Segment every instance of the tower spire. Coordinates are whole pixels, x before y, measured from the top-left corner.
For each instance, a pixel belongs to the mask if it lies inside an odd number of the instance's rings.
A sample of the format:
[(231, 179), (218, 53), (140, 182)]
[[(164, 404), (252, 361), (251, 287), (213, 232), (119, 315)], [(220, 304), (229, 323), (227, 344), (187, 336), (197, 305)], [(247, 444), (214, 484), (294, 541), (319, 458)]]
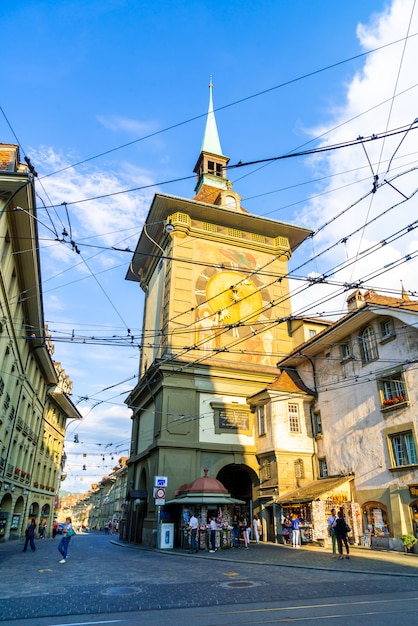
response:
[(222, 150), (219, 137), (213, 106), (213, 88), (212, 75), (210, 76), (209, 93), (209, 104), (206, 125), (201, 148), (201, 152), (206, 152), (215, 155), (223, 156)]
[(213, 105), (213, 98), (212, 94), (213, 88), (212, 76), (211, 75), (209, 87), (209, 104), (204, 134), (200, 154), (194, 170), (197, 176), (197, 183), (195, 189), (196, 193), (204, 186), (209, 186), (216, 189), (223, 189), (230, 188), (231, 184), (227, 179), (226, 174), (226, 170), (229, 159), (223, 154), (219, 138)]

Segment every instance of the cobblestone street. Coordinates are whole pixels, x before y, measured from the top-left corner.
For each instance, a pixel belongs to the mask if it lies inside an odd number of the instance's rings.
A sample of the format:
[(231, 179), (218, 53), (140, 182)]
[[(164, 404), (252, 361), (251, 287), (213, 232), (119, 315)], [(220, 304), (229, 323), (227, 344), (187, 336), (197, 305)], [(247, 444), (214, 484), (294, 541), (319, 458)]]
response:
[(59, 538), (38, 540), (36, 552), (22, 552), (23, 541), (10, 541), (0, 545), (0, 563), (2, 574), (0, 582), (0, 621), (34, 618), (45, 616), (79, 615), (114, 612), (134, 612), (160, 609), (270, 602), (280, 600), (300, 600), (317, 599), (326, 596), (356, 596), (418, 590), (418, 558), (414, 555), (390, 552), (377, 552), (362, 548), (353, 547), (350, 560), (339, 560), (323, 549), (310, 547), (295, 550), (287, 546), (268, 544), (252, 545), (249, 549), (224, 550), (211, 554), (203, 551), (193, 556), (182, 550), (150, 550), (119, 543), (117, 539), (100, 533), (78, 535), (71, 541), (68, 559), (64, 565), (59, 563), (60, 556), (57, 549)]

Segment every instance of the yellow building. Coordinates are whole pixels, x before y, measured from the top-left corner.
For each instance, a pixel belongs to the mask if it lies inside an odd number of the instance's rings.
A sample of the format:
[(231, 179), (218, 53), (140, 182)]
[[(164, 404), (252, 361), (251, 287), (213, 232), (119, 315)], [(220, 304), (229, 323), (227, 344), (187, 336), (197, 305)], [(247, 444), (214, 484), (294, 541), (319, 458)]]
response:
[[(277, 360), (296, 345), (287, 321), (291, 313), (288, 280), (288, 261), (293, 252), (311, 232), (306, 229), (251, 214), (242, 207), (240, 197), (227, 177), (228, 158), (222, 152), (214, 115), (211, 88), (209, 108), (202, 147), (195, 169), (197, 181), (193, 200), (162, 194), (155, 195), (128, 271), (127, 280), (137, 281), (146, 294), (143, 318), (143, 333), (139, 382), (126, 401), (133, 411), (132, 445), (128, 475), (130, 502), (127, 520), (129, 535), (139, 542), (153, 543), (158, 512), (153, 493), (155, 476), (167, 477), (166, 501), (172, 500), (179, 487), (203, 475), (204, 467), (224, 485), (231, 496), (245, 501), (238, 512), (250, 514), (258, 508), (259, 465), (253, 415), (246, 398), (275, 379)], [(180, 514), (174, 503), (164, 507), (164, 518), (178, 520)]]
[(20, 162), (18, 146), (0, 143), (0, 407), (0, 539), (17, 538), (24, 534), (28, 519), (34, 517), (37, 523), (45, 523), (47, 532), (51, 532), (55, 501), (61, 478), (66, 419), (71, 418), (82, 419), (68, 395), (72, 385), (60, 364), (53, 361), (53, 347), (44, 323), (33, 168)]

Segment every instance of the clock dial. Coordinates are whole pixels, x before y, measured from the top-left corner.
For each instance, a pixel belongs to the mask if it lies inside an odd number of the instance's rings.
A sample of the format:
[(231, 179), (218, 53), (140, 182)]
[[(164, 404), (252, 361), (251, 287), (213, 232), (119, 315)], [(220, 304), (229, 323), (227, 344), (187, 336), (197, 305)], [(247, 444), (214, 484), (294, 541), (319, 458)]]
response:
[(245, 275), (233, 270), (224, 270), (213, 275), (208, 281), (206, 289), (206, 296), (210, 307), (213, 312), (219, 312), (220, 321), (226, 324), (234, 324), (244, 319), (251, 317), (252, 322), (257, 320), (261, 312), (262, 304), (262, 297), (258, 288), (251, 279), (245, 277)]

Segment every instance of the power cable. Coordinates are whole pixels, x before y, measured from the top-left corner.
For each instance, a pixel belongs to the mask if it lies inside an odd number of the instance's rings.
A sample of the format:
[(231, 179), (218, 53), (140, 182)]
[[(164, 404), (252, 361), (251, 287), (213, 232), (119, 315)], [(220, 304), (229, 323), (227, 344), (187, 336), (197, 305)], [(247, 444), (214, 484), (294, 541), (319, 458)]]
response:
[[(365, 57), (401, 42), (405, 41), (405, 37), (400, 39), (393, 41), (370, 50), (366, 51), (316, 70), (307, 73), (256, 93), (242, 98), (225, 105), (215, 108), (214, 113), (230, 108), (242, 103), (295, 83), (358, 59)], [(176, 123), (165, 128), (146, 135), (137, 139), (100, 153), (88, 158), (45, 175), (42, 178), (50, 177), (68, 169), (73, 168), (119, 150), (133, 145), (137, 143), (190, 123), (199, 119), (207, 117), (207, 111), (204, 113), (200, 114), (183, 121)], [(409, 39), (418, 35), (418, 32), (408, 36)]]

